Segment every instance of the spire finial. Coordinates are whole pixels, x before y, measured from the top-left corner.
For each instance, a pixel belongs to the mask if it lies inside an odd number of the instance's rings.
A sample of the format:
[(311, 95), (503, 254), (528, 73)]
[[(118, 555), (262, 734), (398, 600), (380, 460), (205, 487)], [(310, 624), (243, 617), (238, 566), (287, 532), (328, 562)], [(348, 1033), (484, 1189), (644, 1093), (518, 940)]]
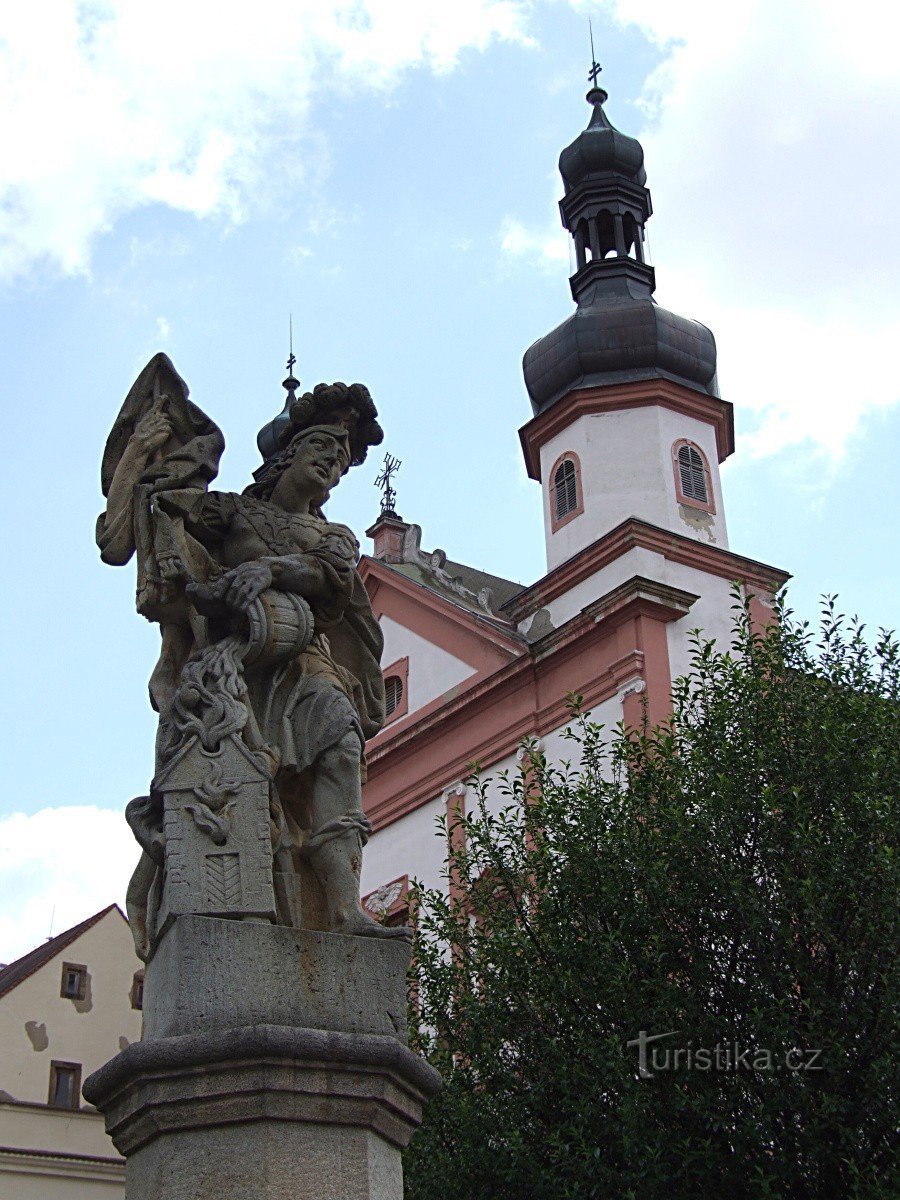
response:
[(589, 30), (591, 50), (591, 68), (589, 72), (588, 78), (594, 88), (599, 88), (598, 77), (602, 70), (602, 66), (596, 61), (594, 46), (591, 20), (589, 18)]
[(297, 360), (293, 352), (292, 312), (289, 316), (289, 356), (287, 362), (287, 367), (288, 375), (293, 377), (293, 368)]
[(294, 375), (293, 368), (297, 360), (293, 350), (293, 338), (292, 313), (289, 316), (289, 354), (287, 362), (287, 376), (282, 385), (288, 393), (288, 405), (296, 399), (295, 392), (296, 388), (300, 386), (300, 382)]
[(383, 493), (381, 501), (381, 516), (398, 517), (394, 507), (396, 500), (396, 492), (392, 485), (392, 479), (403, 463), (388, 453), (384, 456), (383, 468), (375, 481), (375, 486), (382, 489)]
[(588, 74), (588, 79), (591, 85), (586, 97), (587, 101), (594, 106), (594, 113), (591, 120), (591, 125), (598, 121), (602, 124), (606, 123), (601, 107), (608, 97), (606, 91), (600, 86), (598, 79), (603, 67), (596, 61), (593, 38), (592, 23), (589, 18), (589, 30), (591, 50), (591, 68)]

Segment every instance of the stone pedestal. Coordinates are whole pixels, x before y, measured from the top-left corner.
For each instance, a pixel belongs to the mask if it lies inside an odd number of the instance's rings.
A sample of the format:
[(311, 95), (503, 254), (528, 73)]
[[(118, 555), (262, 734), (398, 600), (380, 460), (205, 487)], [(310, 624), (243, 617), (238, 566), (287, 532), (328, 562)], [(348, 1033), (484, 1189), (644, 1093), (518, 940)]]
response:
[(175, 919), (147, 970), (144, 1040), (129, 1047), (86, 1080), (83, 1094), (105, 1114), (107, 1131), (127, 1161), (127, 1200), (402, 1200), (401, 1152), (420, 1121), (424, 1104), (439, 1086), (438, 1074), (406, 1046), (405, 969), (410, 949), (405, 943), (289, 930), (266, 925), (189, 916)]

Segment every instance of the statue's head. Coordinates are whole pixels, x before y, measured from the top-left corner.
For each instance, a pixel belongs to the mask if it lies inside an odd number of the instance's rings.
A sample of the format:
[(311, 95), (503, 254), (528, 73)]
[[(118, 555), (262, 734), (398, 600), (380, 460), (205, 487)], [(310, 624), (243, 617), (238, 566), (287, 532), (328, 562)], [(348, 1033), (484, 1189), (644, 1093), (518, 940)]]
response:
[(261, 429), (257, 439), (264, 461), (256, 476), (265, 469), (266, 465), (290, 444), (298, 432), (316, 425), (340, 425), (347, 431), (351, 454), (351, 466), (364, 462), (369, 446), (381, 444), (384, 434), (377, 420), (377, 410), (368, 389), (360, 383), (348, 385), (341, 382), (317, 384), (313, 390), (298, 397), (292, 387), (298, 382), (291, 377), (284, 381), (284, 386), (290, 390), (285, 408)]
[(324, 490), (323, 503), (338, 480), (352, 465), (364, 462), (369, 446), (381, 444), (384, 434), (377, 420), (377, 410), (365, 385), (337, 383), (319, 384), (311, 391), (294, 400), (290, 406), (289, 421), (282, 424), (278, 432), (276, 448), (254, 473), (254, 483), (245, 489), (245, 494), (269, 500), (278, 482), (287, 470), (320, 472), (327, 462), (332, 463), (329, 474), (339, 467), (339, 472)]
[(327, 501), (330, 493), (352, 464), (352, 453), (348, 431), (341, 425), (321, 424), (298, 431), (285, 448), (269, 459), (255, 475), (254, 483), (245, 489), (244, 494), (268, 501), (283, 476), (291, 471), (301, 489), (316, 493), (316, 509)]

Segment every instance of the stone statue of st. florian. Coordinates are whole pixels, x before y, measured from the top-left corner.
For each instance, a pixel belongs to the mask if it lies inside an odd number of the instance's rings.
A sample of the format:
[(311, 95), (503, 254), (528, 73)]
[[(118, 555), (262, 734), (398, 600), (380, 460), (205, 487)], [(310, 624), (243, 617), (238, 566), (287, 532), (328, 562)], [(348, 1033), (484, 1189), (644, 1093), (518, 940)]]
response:
[(104, 562), (121, 565), (137, 557), (137, 611), (161, 627), (161, 653), (150, 680), (150, 699), (159, 715), (154, 772), (148, 795), (130, 801), (125, 815), (143, 851), (126, 896), (137, 951), (146, 962), (142, 1036), (86, 1079), (82, 1094), (104, 1114), (106, 1129), (126, 1162), (126, 1200), (403, 1200), (401, 1155), (440, 1079), (407, 1045), (408, 929), (386, 928), (365, 915), (359, 897), (361, 855), (370, 829), (360, 801), (365, 743), (383, 724), (382, 635), (356, 567), (360, 548), (350, 530), (325, 518), (323, 506), (343, 475), (383, 438), (372, 399), (363, 385), (321, 384), (302, 396), (292, 375), (285, 407), (258, 435), (263, 463), (243, 494), (209, 491), (225, 444), (217, 426), (188, 399), (188, 390), (165, 355), (156, 355), (131, 388), (108, 439), (101, 467), (106, 506), (96, 533)]
[(148, 796), (131, 801), (126, 816), (143, 851), (128, 892), (128, 910), (140, 956), (148, 960), (169, 923), (181, 913), (240, 918), (341, 934), (381, 937), (408, 936), (409, 930), (384, 927), (367, 916), (359, 902), (360, 857), (370, 829), (361, 804), (365, 741), (383, 725), (382, 636), (356, 568), (360, 548), (350, 529), (327, 520), (322, 509), (338, 482), (383, 436), (369, 391), (362, 385), (322, 384), (300, 397), (290, 377), (286, 409), (259, 434), (264, 462), (242, 494), (209, 491), (225, 444), (220, 430), (188, 397), (188, 388), (162, 353), (143, 370), (124, 402), (106, 445), (101, 469), (106, 505), (96, 536), (105, 562), (122, 566), (137, 554), (137, 611), (160, 625), (163, 647), (150, 681), (151, 702), (160, 715), (154, 779)]

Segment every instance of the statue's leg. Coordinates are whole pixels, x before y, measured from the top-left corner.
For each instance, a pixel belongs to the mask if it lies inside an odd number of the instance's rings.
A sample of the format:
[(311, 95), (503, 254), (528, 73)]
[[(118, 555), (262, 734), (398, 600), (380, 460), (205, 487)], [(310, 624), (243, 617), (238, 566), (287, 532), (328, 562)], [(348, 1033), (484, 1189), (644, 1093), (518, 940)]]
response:
[(142, 851), (140, 859), (134, 871), (128, 886), (126, 896), (126, 910), (137, 954), (143, 961), (148, 961), (151, 951), (150, 928), (155, 917), (155, 912), (150, 912), (150, 895), (159, 867), (146, 851)]
[(360, 766), (361, 747), (357, 733), (350, 731), (333, 746), (322, 753), (316, 761), (311, 806), (313, 832), (309, 843), (308, 858), (325, 894), (331, 932), (381, 937), (410, 937), (410, 930), (403, 928), (384, 927), (367, 915), (360, 904), (359, 887), (364, 833), (368, 828), (361, 801)]

